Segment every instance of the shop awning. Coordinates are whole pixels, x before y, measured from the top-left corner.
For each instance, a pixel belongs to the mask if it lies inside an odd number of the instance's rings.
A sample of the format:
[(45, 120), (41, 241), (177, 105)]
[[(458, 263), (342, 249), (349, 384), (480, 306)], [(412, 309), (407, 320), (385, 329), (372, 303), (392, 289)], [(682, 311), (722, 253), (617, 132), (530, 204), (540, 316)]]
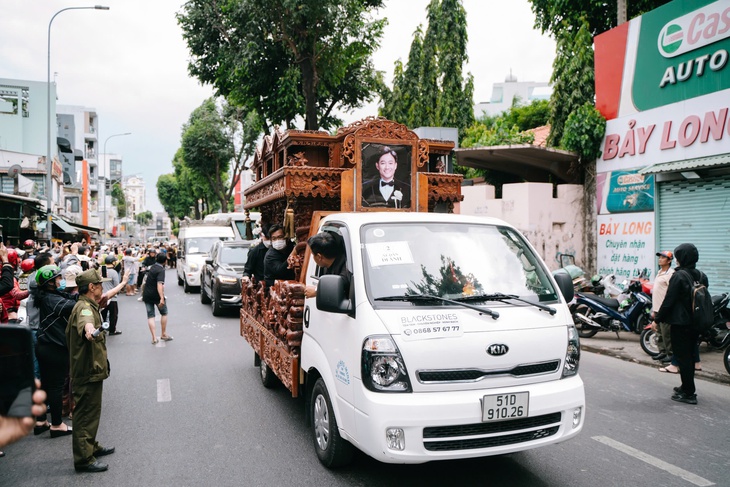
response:
[[(53, 215), (53, 224), (63, 233), (77, 233), (75, 228), (70, 225), (66, 221), (61, 219), (62, 218), (56, 215)], [(46, 230), (46, 220), (38, 222), (37, 229), (42, 232)]]
[(455, 149), (458, 164), (462, 166), (498, 171), (514, 175), (531, 182), (544, 182), (549, 181), (549, 175), (554, 176), (562, 182), (579, 183), (579, 174), (570, 171), (571, 165), (578, 160), (578, 155), (568, 151), (527, 144), (518, 144), (520, 145), (465, 148)]
[(73, 222), (68, 224), (79, 232), (91, 235), (100, 233), (101, 229), (93, 227), (83, 225), (78, 223)]
[(668, 162), (655, 164), (645, 167), (638, 171), (641, 174), (652, 174), (667, 173), (700, 170), (726, 165), (730, 165), (730, 154), (722, 154), (720, 155), (710, 156), (702, 158)]

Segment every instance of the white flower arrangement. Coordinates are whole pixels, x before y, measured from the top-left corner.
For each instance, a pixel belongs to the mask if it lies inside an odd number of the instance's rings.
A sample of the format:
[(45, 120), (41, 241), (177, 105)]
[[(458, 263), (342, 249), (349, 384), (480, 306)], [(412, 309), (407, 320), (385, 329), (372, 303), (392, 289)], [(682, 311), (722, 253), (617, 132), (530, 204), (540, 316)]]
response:
[(392, 197), (395, 201), (395, 207), (398, 208), (400, 207), (400, 203), (403, 197), (403, 193), (399, 190), (395, 190), (392, 195)]

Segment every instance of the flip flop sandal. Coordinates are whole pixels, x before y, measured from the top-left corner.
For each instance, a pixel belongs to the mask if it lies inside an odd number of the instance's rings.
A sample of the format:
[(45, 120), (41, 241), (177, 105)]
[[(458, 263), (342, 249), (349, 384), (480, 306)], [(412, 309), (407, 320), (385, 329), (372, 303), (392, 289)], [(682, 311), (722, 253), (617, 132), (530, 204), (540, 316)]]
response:
[(159, 341), (159, 339), (155, 339), (150, 342), (154, 345), (156, 345)]
[(679, 372), (679, 370), (672, 370), (668, 367), (663, 367), (658, 369), (661, 372), (674, 374), (678, 374)]
[(160, 336), (161, 340), (165, 341), (169, 341), (173, 340), (173, 337), (169, 336)]

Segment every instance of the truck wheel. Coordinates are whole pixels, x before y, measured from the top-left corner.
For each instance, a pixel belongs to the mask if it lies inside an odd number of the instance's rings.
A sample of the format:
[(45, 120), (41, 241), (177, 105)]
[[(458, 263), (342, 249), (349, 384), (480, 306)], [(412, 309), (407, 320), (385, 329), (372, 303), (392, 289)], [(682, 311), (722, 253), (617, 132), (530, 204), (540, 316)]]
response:
[(335, 468), (349, 464), (352, 460), (354, 452), (354, 447), (340, 436), (333, 408), (323, 380), (319, 378), (314, 385), (311, 396), (312, 431), (315, 450), (320, 461), (326, 468)]
[(260, 376), (262, 384), (266, 388), (273, 388), (277, 381), (277, 377), (273, 372), (262, 359), (260, 362)]
[(203, 304), (208, 304), (212, 303), (210, 298), (205, 291), (204, 287), (201, 282), (200, 295), (200, 302)]

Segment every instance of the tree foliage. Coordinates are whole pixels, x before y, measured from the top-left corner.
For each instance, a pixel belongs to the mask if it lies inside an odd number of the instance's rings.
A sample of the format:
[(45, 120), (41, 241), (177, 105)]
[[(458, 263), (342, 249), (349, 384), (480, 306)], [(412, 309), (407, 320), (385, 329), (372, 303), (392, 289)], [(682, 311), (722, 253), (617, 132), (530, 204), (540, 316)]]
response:
[(385, 87), (381, 93), (382, 107), (379, 114), (414, 128), (420, 126), (447, 126), (460, 128), (460, 136), (474, 122), (473, 107), (473, 78), (470, 73), (464, 76), (463, 67), (468, 59), (466, 50), (468, 38), (466, 28), (466, 13), (460, 0), (431, 0), (427, 9), (428, 24), (424, 35), (421, 26), (415, 32), (405, 68), (400, 61), (396, 62), (392, 89)]
[(570, 114), (566, 122), (564, 133), (561, 144), (564, 148), (573, 152), (577, 153), (582, 161), (587, 161), (597, 159), (601, 153), (600, 146), (605, 133), (606, 121), (602, 114), (594, 107), (593, 103), (588, 102)]
[(255, 112), (248, 112), (224, 102), (219, 106), (212, 97), (192, 112), (188, 122), (183, 128), (181, 164), (189, 170), (191, 175), (207, 183), (205, 194), (211, 200), (215, 200), (223, 212), (229, 211), (229, 204), (248, 161), (254, 154), (257, 140), (261, 133), (261, 125)]
[(124, 192), (121, 187), (119, 182), (113, 184), (111, 192), (112, 198), (115, 205), (117, 209), (117, 215), (121, 218), (126, 217), (126, 200)]
[(550, 100), (550, 117), (549, 121), (551, 126), (548, 143), (553, 146), (558, 146), (563, 136), (564, 125), (569, 115), (587, 102), (593, 102), (595, 94), (594, 81), (594, 54), (592, 46), (592, 39), (587, 21), (583, 23), (576, 31), (565, 29), (558, 34), (556, 57), (553, 64), (553, 74), (551, 80), (553, 87), (553, 93)]
[(379, 46), (385, 21), (373, 19), (369, 11), (382, 7), (383, 0), (230, 0), (223, 2), (204, 0), (188, 0), (177, 18), (192, 57), (188, 67), (191, 75), (215, 87), (218, 93), (247, 111), (254, 110), (264, 122), (267, 133), (273, 124), (291, 125), (298, 116), (304, 117), (306, 130), (330, 129), (341, 122), (333, 115), (334, 108), (349, 112), (372, 99), (382, 86), (382, 75), (372, 66), (371, 55)]
[(149, 224), (152, 220), (154, 217), (151, 211), (145, 211), (136, 215), (136, 220), (140, 225), (145, 226)]
[[(617, 26), (617, 0), (529, 0), (533, 12), (536, 18), (535, 27), (540, 29), (544, 33), (548, 33), (557, 39), (558, 34), (564, 30), (574, 31), (580, 28), (584, 19), (587, 23), (589, 33), (594, 36)], [(627, 19), (633, 18), (667, 3), (671, 0), (627, 0)]]

